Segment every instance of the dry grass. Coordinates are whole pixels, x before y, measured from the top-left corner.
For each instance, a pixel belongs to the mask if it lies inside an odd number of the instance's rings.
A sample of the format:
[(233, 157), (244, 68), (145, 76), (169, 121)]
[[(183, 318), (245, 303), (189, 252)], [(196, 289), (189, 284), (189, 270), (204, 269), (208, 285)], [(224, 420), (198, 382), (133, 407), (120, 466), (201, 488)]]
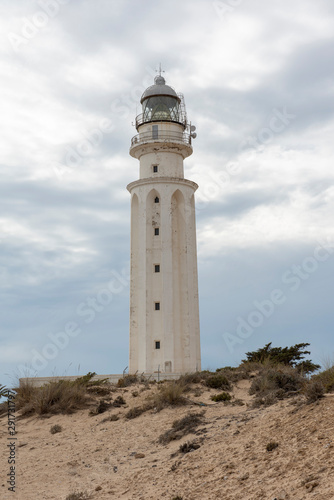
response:
[(16, 400), (17, 409), (21, 411), (21, 416), (25, 416), (33, 414), (42, 415), (62, 413), (63, 414), (71, 414), (77, 409), (86, 408), (89, 398), (87, 394), (86, 386), (66, 381), (59, 381), (57, 382), (52, 382), (41, 387), (34, 387), (28, 383), (23, 384), (15, 390), (16, 394), (15, 402)]
[(148, 403), (157, 410), (160, 411), (167, 406), (176, 406), (181, 405), (188, 404), (187, 400), (183, 397), (186, 387), (182, 382), (178, 381), (172, 382), (166, 382), (163, 384), (159, 385), (157, 392), (148, 398)]

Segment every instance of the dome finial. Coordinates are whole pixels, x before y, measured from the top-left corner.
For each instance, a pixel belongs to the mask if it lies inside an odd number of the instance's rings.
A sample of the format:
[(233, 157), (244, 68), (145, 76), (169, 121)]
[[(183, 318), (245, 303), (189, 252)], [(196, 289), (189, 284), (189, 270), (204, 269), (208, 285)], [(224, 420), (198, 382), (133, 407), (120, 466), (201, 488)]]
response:
[(162, 70), (161, 63), (159, 63), (159, 68), (158, 70), (154, 70), (158, 73), (159, 73), (155, 78), (154, 80), (155, 84), (159, 85), (163, 85), (165, 84), (165, 80), (163, 76), (161, 75), (166, 71)]

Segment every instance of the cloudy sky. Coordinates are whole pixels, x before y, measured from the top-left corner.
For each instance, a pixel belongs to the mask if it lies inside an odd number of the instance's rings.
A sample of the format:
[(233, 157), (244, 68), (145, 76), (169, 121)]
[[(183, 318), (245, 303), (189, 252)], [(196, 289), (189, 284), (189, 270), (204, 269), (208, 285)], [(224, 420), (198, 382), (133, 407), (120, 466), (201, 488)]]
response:
[[(2, 0), (0, 7), (1, 43), (1, 126), (0, 245), (1, 313), (0, 384), (15, 384), (15, 377), (34, 374), (39, 376), (96, 373), (121, 373), (128, 364), (128, 329), (130, 197), (124, 186), (138, 178), (138, 162), (127, 154), (131, 138), (136, 132), (132, 123), (139, 109), (140, 95), (152, 82), (161, 61), (167, 83), (184, 94), (189, 118), (198, 128), (192, 156), (185, 161), (185, 176), (199, 184), (196, 200), (202, 355), (202, 367), (210, 369), (239, 363), (245, 353), (272, 341), (276, 347), (310, 341), (313, 361), (321, 363), (334, 354), (333, 322), (334, 262), (334, 141), (334, 6), (332, 0), (271, 0), (182, 1), (117, 0)], [(103, 291), (113, 289), (112, 298)]]

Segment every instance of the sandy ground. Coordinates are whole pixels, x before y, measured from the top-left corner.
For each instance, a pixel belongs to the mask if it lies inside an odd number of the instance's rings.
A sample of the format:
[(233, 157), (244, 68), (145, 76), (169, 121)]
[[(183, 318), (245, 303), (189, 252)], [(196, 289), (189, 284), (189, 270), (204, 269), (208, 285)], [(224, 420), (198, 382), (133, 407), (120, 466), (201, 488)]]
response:
[[(125, 419), (124, 414), (129, 408), (140, 405), (151, 391), (145, 391), (134, 397), (131, 392), (140, 390), (142, 386), (132, 386), (112, 393), (113, 399), (122, 394), (127, 403), (125, 408), (115, 408), (97, 416), (88, 416), (89, 408), (69, 416), (57, 415), (47, 418), (26, 418), (17, 420), (17, 485), (15, 493), (8, 492), (6, 481), (8, 470), (6, 445), (8, 436), (6, 417), (1, 417), (0, 446), (1, 458), (0, 498), (22, 500), (65, 500), (70, 493), (86, 491), (94, 499), (170, 500), (179, 495), (184, 500), (205, 499), (244, 500), (305, 499), (334, 500), (334, 395), (328, 395), (316, 405), (296, 404), (297, 400), (287, 400), (267, 408), (253, 409), (249, 406), (232, 406), (221, 403), (203, 407), (192, 405), (164, 409), (160, 412), (150, 411), (132, 420)], [(158, 437), (172, 425), (173, 421), (191, 413), (204, 413), (205, 423), (199, 427), (200, 434), (189, 434), (180, 440), (164, 445), (158, 443)], [(248, 381), (239, 381), (234, 390), (234, 395), (249, 404)], [(201, 448), (181, 455), (179, 445), (196, 439)], [(211, 403), (210, 396), (218, 391), (206, 391), (198, 397), (189, 393), (189, 399)], [(57, 423), (63, 427), (62, 433), (51, 434), (49, 428)], [(266, 449), (266, 444), (274, 440), (280, 445), (270, 453)], [(101, 422), (112, 413), (120, 417), (118, 421)]]

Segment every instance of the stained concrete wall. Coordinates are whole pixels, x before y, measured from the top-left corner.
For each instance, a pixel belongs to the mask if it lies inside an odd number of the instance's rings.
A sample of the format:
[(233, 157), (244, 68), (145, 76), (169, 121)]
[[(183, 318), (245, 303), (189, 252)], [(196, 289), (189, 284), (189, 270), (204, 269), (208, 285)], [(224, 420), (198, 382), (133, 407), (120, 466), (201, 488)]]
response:
[[(146, 124), (140, 127), (140, 134), (143, 138), (143, 142), (136, 143), (130, 150), (131, 155), (140, 159), (140, 179), (128, 185), (128, 189), (131, 194), (131, 274), (130, 297), (130, 357), (129, 372), (151, 373), (159, 370), (165, 373), (181, 373), (194, 372), (201, 369), (199, 319), (197, 263), (194, 193), (198, 186), (194, 182), (184, 179), (183, 159), (191, 154), (192, 148), (187, 144), (175, 144), (175, 136), (182, 138), (183, 126), (174, 123), (163, 124), (159, 124), (158, 139), (152, 142), (152, 124)], [(170, 142), (164, 134), (168, 132), (172, 133)], [(160, 349), (156, 348), (156, 342), (160, 342)], [(159, 229), (159, 234), (155, 235), (155, 229)], [(159, 311), (154, 305), (159, 303)], [(161, 138), (160, 129), (164, 132)], [(154, 165), (158, 171), (154, 173)], [(155, 271), (158, 264), (159, 272)]]

